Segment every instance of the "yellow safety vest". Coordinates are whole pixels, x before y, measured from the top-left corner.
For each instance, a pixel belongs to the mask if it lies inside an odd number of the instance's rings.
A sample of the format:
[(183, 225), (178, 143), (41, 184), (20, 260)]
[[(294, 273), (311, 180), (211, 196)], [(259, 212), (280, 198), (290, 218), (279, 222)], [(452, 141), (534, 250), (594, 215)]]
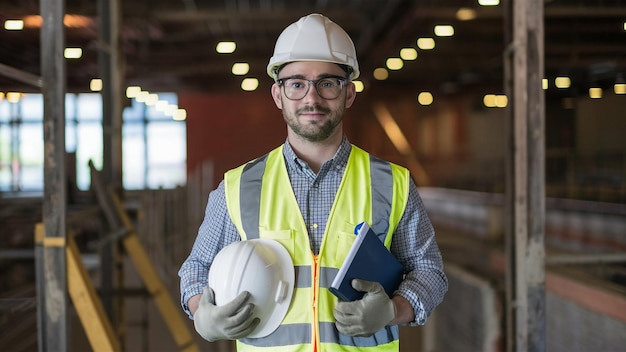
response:
[(310, 352), (317, 346), (316, 352), (399, 351), (399, 332), (397, 326), (387, 326), (370, 337), (353, 337), (341, 334), (336, 328), (333, 312), (337, 299), (328, 289), (355, 238), (354, 229), (357, 224), (367, 221), (389, 249), (393, 235), (407, 204), (410, 175), (407, 169), (372, 156), (356, 146), (352, 147), (344, 175), (330, 212), (318, 257), (312, 253), (306, 226), (291, 186), (281, 146), (262, 157), (227, 172), (224, 177), (228, 212), (242, 239), (265, 238), (278, 241), (290, 252), (296, 272), (296, 280), (292, 302), (286, 315), (278, 329), (264, 338), (245, 338), (237, 341), (238, 351), (291, 352), (303, 351)]

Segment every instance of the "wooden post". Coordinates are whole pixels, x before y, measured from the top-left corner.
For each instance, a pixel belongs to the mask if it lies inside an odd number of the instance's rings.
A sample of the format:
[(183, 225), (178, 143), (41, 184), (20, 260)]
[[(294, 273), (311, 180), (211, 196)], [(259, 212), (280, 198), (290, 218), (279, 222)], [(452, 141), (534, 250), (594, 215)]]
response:
[(68, 298), (66, 280), (66, 254), (65, 249), (66, 233), (66, 207), (65, 132), (65, 87), (64, 30), (63, 26), (64, 8), (64, 0), (40, 0), (40, 9), (43, 20), (41, 31), (41, 52), (42, 90), (44, 102), (43, 130), (44, 140), (44, 172), (43, 217), (44, 229), (40, 243), (36, 248), (36, 261), (37, 305), (39, 351), (64, 351), (68, 350), (67, 331), (67, 314)]
[[(102, 96), (103, 164), (103, 176), (107, 184), (111, 184), (118, 190), (122, 188), (122, 144), (121, 129), (122, 123), (121, 88), (122, 84), (121, 77), (119, 46), (119, 31), (120, 11), (119, 0), (98, 0), (99, 26), (100, 24), (98, 54), (100, 74), (103, 83)], [(121, 315), (123, 302), (120, 298), (114, 296), (115, 286), (118, 286), (123, 277), (119, 248), (115, 248), (115, 243), (109, 242), (103, 246), (101, 253), (101, 262), (109, 264), (102, 267), (101, 289), (104, 308), (112, 321), (117, 322), (124, 320)], [(125, 341), (123, 337), (123, 327), (116, 323), (121, 342)]]
[(509, 44), (505, 61), (505, 85), (512, 94), (509, 123), (509, 149), (511, 153), (507, 162), (507, 212), (509, 223), (506, 229), (507, 278), (507, 322), (513, 326), (507, 327), (507, 351), (545, 351), (545, 256), (544, 233), (545, 212), (544, 141), (544, 122), (545, 108), (544, 95), (541, 84), (544, 72), (543, 13), (543, 0), (513, 0), (511, 11), (505, 10), (512, 36)]
[(122, 72), (123, 62), (119, 48), (119, 33), (121, 14), (120, 0), (98, 0), (98, 6), (100, 18), (99, 44), (99, 62), (101, 78), (103, 82), (103, 88), (101, 92), (103, 101), (103, 174), (106, 183), (112, 185), (116, 189), (122, 189), (122, 111), (123, 85)]

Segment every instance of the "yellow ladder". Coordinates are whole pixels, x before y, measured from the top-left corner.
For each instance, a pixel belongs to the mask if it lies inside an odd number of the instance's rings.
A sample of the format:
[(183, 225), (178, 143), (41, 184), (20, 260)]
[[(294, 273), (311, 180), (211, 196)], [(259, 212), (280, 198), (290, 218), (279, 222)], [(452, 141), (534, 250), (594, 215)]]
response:
[(81, 258), (79, 250), (71, 234), (67, 235), (67, 242), (63, 239), (59, 240), (55, 237), (52, 241), (45, 237), (45, 230), (43, 222), (35, 225), (35, 245), (39, 246), (66, 247), (67, 282), (69, 294), (91, 346), (94, 351), (120, 351), (120, 346), (113, 329), (88, 275)]

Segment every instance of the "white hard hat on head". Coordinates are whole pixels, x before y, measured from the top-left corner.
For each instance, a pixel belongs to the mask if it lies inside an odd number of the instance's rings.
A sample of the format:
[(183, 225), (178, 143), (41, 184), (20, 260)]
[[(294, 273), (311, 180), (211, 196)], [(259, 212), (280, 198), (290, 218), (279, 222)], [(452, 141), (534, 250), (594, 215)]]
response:
[(260, 318), (260, 323), (248, 337), (256, 338), (267, 336), (277, 329), (284, 318), (291, 302), (295, 281), (295, 273), (290, 253), (278, 242), (267, 239), (254, 239), (235, 242), (225, 247), (216, 255), (210, 269), (208, 279), (208, 285), (214, 292), (216, 305), (223, 305), (228, 303), (244, 291), (250, 292), (251, 296), (250, 302), (255, 305), (253, 316)]
[(277, 69), (287, 63), (297, 61), (317, 61), (330, 62), (348, 66), (352, 71), (349, 79), (356, 79), (360, 73), (354, 44), (349, 36), (340, 26), (321, 14), (311, 14), (301, 18), (296, 22), (288, 26), (278, 37), (273, 54), (267, 67), (267, 72), (272, 78), (277, 79)]

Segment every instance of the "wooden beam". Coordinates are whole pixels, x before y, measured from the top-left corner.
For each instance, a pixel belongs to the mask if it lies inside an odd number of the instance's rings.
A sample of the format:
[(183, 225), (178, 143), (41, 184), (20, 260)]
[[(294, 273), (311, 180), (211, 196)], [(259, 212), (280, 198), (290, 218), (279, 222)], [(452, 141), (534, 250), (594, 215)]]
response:
[(103, 84), (101, 93), (103, 101), (103, 175), (107, 184), (112, 184), (119, 190), (122, 185), (122, 135), (121, 131), (122, 121), (122, 101), (124, 93), (122, 86), (122, 66), (123, 60), (120, 50), (119, 38), (121, 13), (120, 0), (98, 0), (100, 19), (99, 41), (101, 45), (98, 54), (100, 74)]
[[(102, 173), (106, 183), (114, 184), (120, 190), (122, 186), (122, 139), (121, 135), (122, 115), (122, 86), (120, 66), (121, 58), (119, 47), (119, 31), (121, 14), (119, 0), (97, 0), (100, 29), (98, 33), (98, 54), (99, 72), (103, 85), (101, 93), (102, 97), (103, 169)], [(113, 292), (117, 282), (123, 279), (122, 266), (118, 266), (119, 257), (113, 242), (105, 242), (100, 252), (101, 262), (110, 264), (102, 267), (101, 289), (103, 294), (103, 304), (107, 313), (111, 318), (115, 317), (119, 321), (123, 320), (123, 311), (120, 305), (122, 301), (114, 298)], [(117, 326), (121, 342), (125, 341), (123, 335), (124, 331), (121, 326)], [(110, 229), (116, 230), (117, 226)]]
[(544, 72), (544, 22), (543, 0), (513, 0), (511, 8), (505, 8), (505, 14), (510, 18), (505, 22), (510, 35), (508, 49), (505, 56), (505, 85), (512, 94), (508, 132), (510, 154), (507, 161), (507, 212), (509, 224), (506, 228), (507, 280), (507, 332), (507, 351), (545, 351), (545, 257), (544, 228), (545, 220), (544, 137), (545, 103), (541, 82)]
[(92, 284), (89, 276), (83, 264), (79, 250), (72, 236), (70, 235), (67, 242), (68, 285), (69, 293), (79, 318), (81, 322), (93, 351), (122, 351), (110, 322), (105, 312), (101, 302)]
[(4, 64), (0, 63), (0, 75), (4, 75), (4, 76), (12, 78), (21, 82), (26, 83), (34, 87), (42, 88), (42, 81), (41, 77), (35, 75), (28, 72), (23, 71)]
[(36, 277), (37, 289), (38, 345), (39, 351), (56, 351), (60, 352), (68, 350), (67, 331), (67, 313), (66, 256), (64, 245), (66, 237), (66, 213), (67, 209), (65, 157), (65, 60), (63, 55), (64, 45), (64, 30), (63, 26), (64, 8), (64, 0), (40, 0), (40, 12), (44, 19), (40, 33), (41, 43), (41, 55), (42, 87), (44, 112), (43, 121), (44, 161), (43, 226), (38, 235), (43, 237), (36, 247)]

